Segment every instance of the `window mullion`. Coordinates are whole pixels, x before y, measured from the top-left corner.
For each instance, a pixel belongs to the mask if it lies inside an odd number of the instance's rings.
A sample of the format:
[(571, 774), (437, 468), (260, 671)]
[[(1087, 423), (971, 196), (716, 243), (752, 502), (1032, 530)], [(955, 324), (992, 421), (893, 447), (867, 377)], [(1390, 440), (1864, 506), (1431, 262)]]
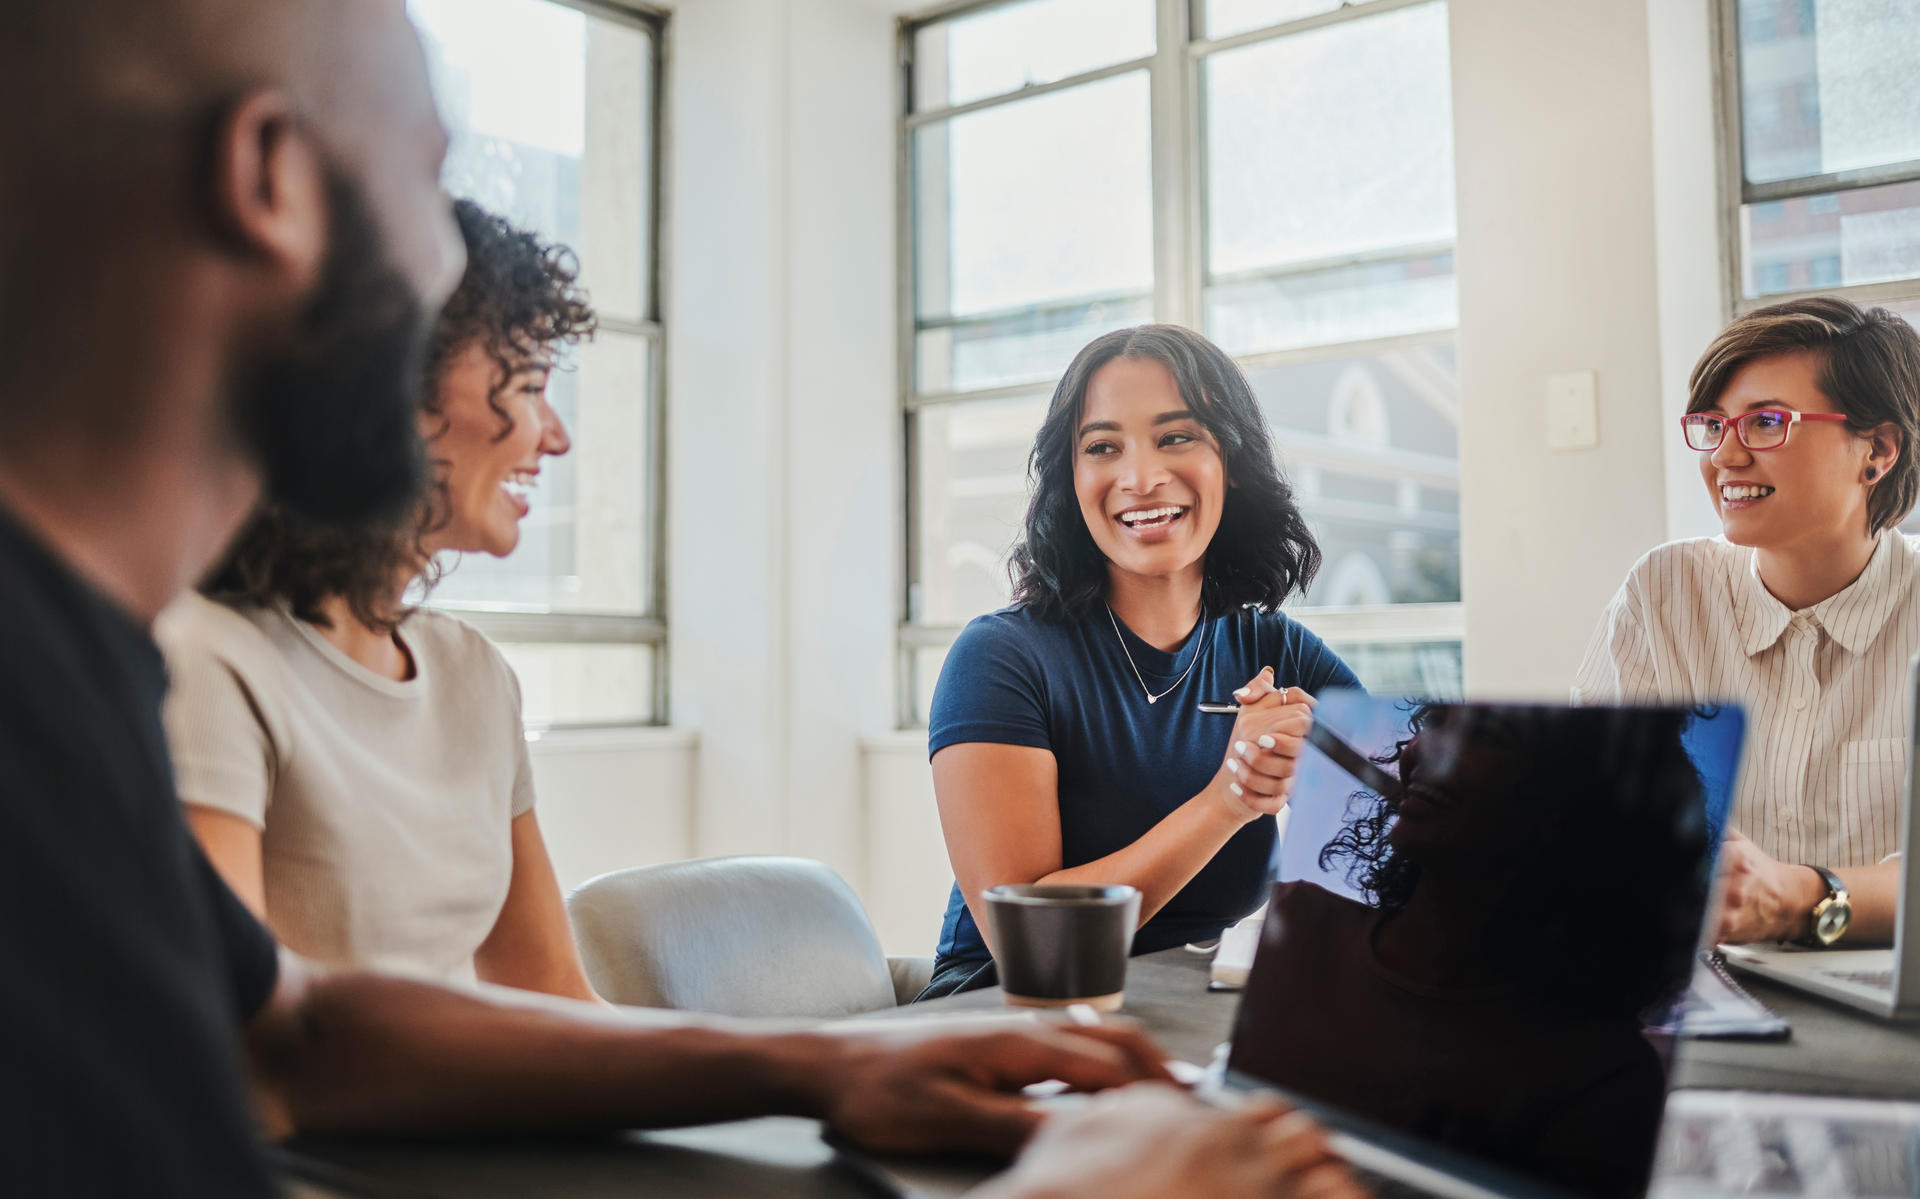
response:
[(1154, 313), (1158, 321), (1197, 327), (1199, 313), (1190, 279), (1193, 269), (1194, 188), (1195, 154), (1191, 139), (1189, 60), (1185, 50), (1190, 38), (1188, 0), (1157, 0), (1157, 48), (1152, 62), (1150, 122), (1155, 280)]

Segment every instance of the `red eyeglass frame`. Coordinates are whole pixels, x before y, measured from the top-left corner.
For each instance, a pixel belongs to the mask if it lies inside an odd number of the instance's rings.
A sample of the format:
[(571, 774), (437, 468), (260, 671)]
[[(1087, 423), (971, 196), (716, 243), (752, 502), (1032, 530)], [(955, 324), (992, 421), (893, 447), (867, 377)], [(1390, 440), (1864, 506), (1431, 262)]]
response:
[[(1750, 452), (1761, 453), (1783, 448), (1789, 443), (1792, 425), (1804, 421), (1827, 422), (1843, 422), (1849, 419), (1847, 415), (1838, 413), (1806, 413), (1791, 409), (1761, 408), (1730, 418), (1707, 412), (1688, 413), (1681, 418), (1683, 437), (1689, 448), (1701, 453), (1714, 453), (1724, 444), (1727, 428), (1733, 429), (1741, 446)], [(1788, 430), (1778, 445), (1756, 447), (1749, 444), (1745, 434), (1746, 422), (1763, 414), (1785, 418)], [(1720, 440), (1710, 447), (1695, 447), (1687, 433), (1690, 427), (1703, 424), (1710, 419), (1720, 419), (1723, 423)]]

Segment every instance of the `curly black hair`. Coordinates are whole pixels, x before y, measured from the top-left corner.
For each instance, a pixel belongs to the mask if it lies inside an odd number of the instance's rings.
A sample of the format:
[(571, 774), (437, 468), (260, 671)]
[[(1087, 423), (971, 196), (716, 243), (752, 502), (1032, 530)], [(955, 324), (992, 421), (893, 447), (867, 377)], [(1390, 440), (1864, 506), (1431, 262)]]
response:
[(1101, 336), (1081, 350), (1058, 383), (1031, 452), (1029, 473), (1033, 488), (1022, 535), (1009, 558), (1014, 600), (1051, 619), (1079, 619), (1104, 599), (1108, 586), (1107, 561), (1096, 545), (1078, 505), (1073, 479), (1077, 431), (1089, 383), (1100, 369), (1117, 358), (1151, 359), (1169, 368), (1184, 401), (1218, 444), (1229, 485), (1219, 525), (1203, 561), (1202, 604), (1207, 615), (1219, 615), (1250, 605), (1273, 612), (1296, 590), (1304, 591), (1320, 567), (1321, 553), (1277, 464), (1267, 423), (1243, 373), (1226, 353), (1199, 334), (1180, 326), (1160, 324), (1123, 329)]
[[(429, 345), (420, 402), (423, 412), (440, 416), (439, 385), (449, 364), (471, 345), (480, 344), (496, 366), (487, 402), (502, 422), (496, 441), (510, 435), (514, 421), (500, 403), (517, 370), (553, 346), (582, 343), (594, 334), (598, 322), (587, 293), (578, 285), (579, 265), (571, 249), (546, 242), (465, 198), (452, 207), (468, 256), (462, 279), (439, 315)], [(437, 579), (436, 567), (423, 547), (426, 537), (446, 524), (445, 461), (433, 462), (438, 481), (424, 501), (400, 521), (355, 528), (339, 528), (310, 522), (270, 504), (257, 512), (200, 590), (222, 602), (263, 605), (282, 600), (303, 621), (328, 624), (320, 605), (328, 596), (343, 596), (354, 617), (371, 628), (391, 632), (410, 611), (394, 597), (395, 576), (412, 571), (425, 593)]]
[[(1711, 881), (1712, 852), (1703, 782), (1682, 740), (1692, 719), (1712, 719), (1713, 710), (1526, 707), (1426, 704), (1413, 708), (1408, 737), (1374, 760), (1398, 768), (1412, 742), (1444, 715), (1454, 735), (1471, 736), (1471, 722), (1496, 723), (1525, 766), (1520, 793), (1534, 808), (1539, 838), (1501, 868), (1507, 884), (1499, 908), (1483, 925), (1491, 960), (1509, 973), (1509, 981), (1562, 1007), (1596, 1016), (1653, 1018), (1684, 992), (1692, 973), (1700, 922)], [(1362, 791), (1349, 798), (1349, 820), (1318, 856), (1323, 870), (1345, 861), (1348, 881), (1382, 912), (1404, 910), (1420, 884), (1422, 866), (1390, 843), (1398, 800)]]

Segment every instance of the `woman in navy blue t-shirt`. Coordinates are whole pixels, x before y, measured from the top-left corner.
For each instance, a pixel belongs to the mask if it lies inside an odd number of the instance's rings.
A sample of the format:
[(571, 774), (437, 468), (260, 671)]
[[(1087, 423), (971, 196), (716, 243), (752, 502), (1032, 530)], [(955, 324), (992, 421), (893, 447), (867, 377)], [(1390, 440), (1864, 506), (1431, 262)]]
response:
[[(1262, 902), (1276, 827), (1319, 691), (1359, 685), (1351, 671), (1318, 638), (1277, 611), (1317, 571), (1321, 555), (1274, 460), (1269, 431), (1246, 379), (1228, 356), (1198, 333), (1157, 324), (1105, 334), (1080, 352), (1058, 385), (1031, 455), (1035, 490), (1013, 558), (1014, 605), (970, 622), (947, 658), (932, 702), (929, 749), (944, 836), (956, 876), (927, 998), (993, 983), (990, 950), (974, 917), (981, 893), (993, 885), (1037, 882), (1131, 884), (1143, 893), (1135, 954), (1213, 937)], [(1196, 704), (1236, 700), (1238, 715), (1201, 713)]]

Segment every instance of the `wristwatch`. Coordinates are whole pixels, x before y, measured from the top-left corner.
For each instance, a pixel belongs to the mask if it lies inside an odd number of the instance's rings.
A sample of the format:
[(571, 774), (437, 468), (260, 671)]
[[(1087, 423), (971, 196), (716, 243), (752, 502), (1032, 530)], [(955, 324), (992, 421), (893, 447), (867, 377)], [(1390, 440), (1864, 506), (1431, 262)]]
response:
[(1841, 939), (1849, 927), (1853, 912), (1849, 893), (1843, 881), (1832, 871), (1824, 867), (1809, 865), (1828, 887), (1828, 894), (1811, 909), (1807, 933), (1800, 943), (1812, 946), (1829, 947)]

